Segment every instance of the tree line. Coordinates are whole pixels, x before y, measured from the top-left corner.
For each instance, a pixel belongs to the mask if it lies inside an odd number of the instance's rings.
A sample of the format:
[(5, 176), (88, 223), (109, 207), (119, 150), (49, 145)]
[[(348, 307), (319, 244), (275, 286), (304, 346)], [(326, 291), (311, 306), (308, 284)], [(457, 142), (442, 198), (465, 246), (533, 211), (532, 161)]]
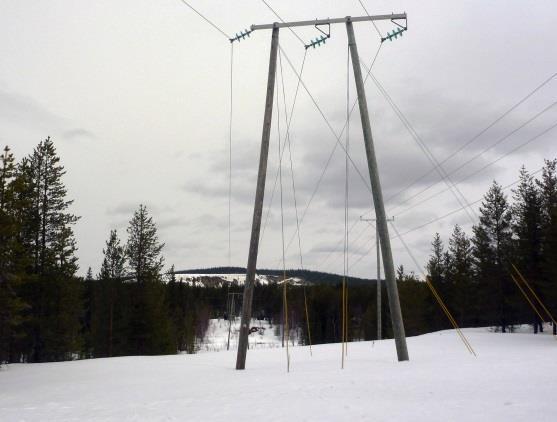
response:
[[(490, 325), (498, 327), (504, 333), (520, 323), (532, 323), (535, 332), (543, 329), (539, 313), (547, 319), (542, 308), (529, 293), (530, 299), (539, 311), (534, 310), (512, 278), (519, 280), (517, 269), (554, 317), (557, 313), (557, 160), (546, 160), (539, 179), (532, 176), (524, 167), (520, 170), (518, 183), (510, 199), (497, 182), (493, 182), (484, 198), (479, 211), (478, 222), (472, 229), (470, 236), (456, 225), (446, 247), (437, 233), (432, 243), (432, 254), (427, 264), (428, 275), (455, 314), (457, 320), (461, 326), (477, 326)], [(522, 289), (528, 292), (528, 288), (524, 285)], [(557, 332), (554, 324), (553, 333)]]
[[(90, 268), (86, 277), (78, 277), (77, 248), (73, 228), (80, 218), (69, 211), (72, 203), (63, 182), (65, 172), (52, 140), (48, 138), (38, 144), (31, 154), (17, 162), (8, 147), (2, 151), (0, 167), (0, 362), (38, 362), (128, 355), (194, 353), (204, 336), (211, 318), (226, 318), (228, 293), (242, 291), (239, 286), (200, 287), (177, 281), (174, 268), (164, 271), (163, 243), (159, 240), (155, 223), (144, 205), (140, 205), (131, 217), (123, 240), (115, 229), (108, 232), (99, 273), (94, 275)], [(506, 332), (521, 323), (530, 323), (540, 330), (540, 320), (510, 279), (511, 265), (517, 266), (550, 310), (557, 314), (557, 160), (546, 161), (540, 179), (536, 179), (523, 168), (511, 201), (495, 181), (480, 206), (478, 221), (469, 235), (456, 225), (446, 248), (439, 234), (434, 237), (431, 256), (426, 266), (428, 279), (438, 291), (460, 326), (495, 326)], [(303, 344), (339, 342), (342, 323), (340, 319), (340, 278), (336, 275), (297, 271), (297, 275), (314, 282), (308, 286), (290, 286), (288, 291), (290, 325)], [(414, 335), (451, 327), (422, 280), (398, 267), (397, 278), (407, 335)], [(375, 283), (355, 278), (349, 289), (349, 341), (372, 340), (376, 335)], [(282, 286), (258, 285), (254, 297), (254, 317), (266, 319), (278, 326), (283, 322)], [(385, 337), (392, 337), (388, 306), (383, 306), (383, 332)], [(306, 321), (305, 303), (310, 317)]]

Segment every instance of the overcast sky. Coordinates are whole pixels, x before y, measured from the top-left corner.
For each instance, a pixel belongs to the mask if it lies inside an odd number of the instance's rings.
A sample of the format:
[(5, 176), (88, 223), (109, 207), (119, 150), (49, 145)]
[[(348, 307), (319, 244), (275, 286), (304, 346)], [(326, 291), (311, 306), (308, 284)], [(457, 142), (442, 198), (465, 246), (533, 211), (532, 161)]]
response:
[[(68, 173), (65, 178), (74, 213), (82, 217), (75, 228), (81, 273), (91, 266), (97, 273), (110, 229), (116, 229), (124, 240), (128, 221), (140, 203), (145, 203), (157, 222), (167, 264), (182, 269), (228, 265), (228, 141), (230, 42), (178, 0), (134, 1), (1, 0), (0, 9), (0, 143), (10, 145), (18, 159), (30, 153), (39, 141), (51, 135)], [(401, 39), (384, 43), (372, 71), (439, 162), (459, 148), (557, 70), (555, 26), (557, 11), (556, 1), (363, 1), (371, 14), (408, 12), (408, 30)], [(494, 178), (504, 186), (515, 181), (522, 163), (532, 172), (557, 155), (557, 128), (526, 145), (519, 146), (557, 122), (557, 77), (443, 166), (448, 173), (475, 157), (451, 176), (469, 203), (481, 198)], [(246, 266), (258, 161), (271, 31), (259, 31), (234, 46), (234, 106), (232, 142), (232, 265)], [(345, 167), (344, 152), (337, 148), (301, 226), (304, 267), (342, 273)], [(394, 195), (433, 167), (372, 81), (366, 84), (372, 126), (385, 198)], [(298, 212), (302, 215), (336, 141), (306, 92), (300, 89), (290, 130)], [(302, 78), (338, 134), (345, 124), (347, 101), (347, 42), (344, 24), (331, 27), (331, 38), (324, 47), (308, 50)], [(350, 167), (349, 208), (351, 275), (375, 277), (374, 230), (358, 216), (373, 217), (358, 108), (350, 119), (350, 155), (366, 182)], [(397, 231), (404, 233), (462, 207), (435, 171), (387, 202), (387, 214), (394, 215)], [(224, 1), (189, 1), (229, 35), (253, 25), (277, 20), (260, 0)], [(268, 1), (286, 21), (365, 14), (358, 0), (334, 1)], [(425, 263), (436, 230), (446, 240), (457, 222), (470, 234), (472, 212), (461, 211), (402, 236), (421, 264)], [(277, 189), (260, 249), (258, 268), (281, 267), (280, 193)], [(297, 80), (286, 59), (299, 71), (305, 48), (288, 30), (280, 31), (287, 108), (290, 113)], [(283, 197), (286, 242), (295, 234), (296, 224), (289, 159), (283, 163)], [(379, 47), (379, 37), (369, 22), (354, 24), (361, 58), (368, 65)], [(277, 112), (274, 113), (264, 216), (268, 208), (278, 163)], [(397, 239), (392, 240), (395, 264), (419, 272)], [(296, 240), (287, 251), (287, 267), (300, 267)], [(285, 133), (282, 79), (279, 75), (281, 133)], [(303, 41), (319, 35), (313, 27), (296, 30)], [(545, 112), (507, 138), (500, 140), (546, 108)], [(377, 24), (383, 34), (395, 27), (387, 21)], [(356, 95), (350, 70), (350, 104)], [(427, 192), (413, 196), (437, 181)]]

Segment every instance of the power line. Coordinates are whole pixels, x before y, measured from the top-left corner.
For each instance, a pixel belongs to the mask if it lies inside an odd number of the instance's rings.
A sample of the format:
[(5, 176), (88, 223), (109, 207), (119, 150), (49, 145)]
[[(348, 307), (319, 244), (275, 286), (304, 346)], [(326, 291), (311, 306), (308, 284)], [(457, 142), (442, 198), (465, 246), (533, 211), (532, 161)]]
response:
[[(479, 132), (458, 149), (443, 160), (440, 164), (444, 163), (477, 139), (528, 99), (557, 76), (557, 73), (554, 74), (547, 78), (497, 118)], [(390, 201), (405, 191), (409, 189), (418, 182), (433, 172), (435, 168), (432, 169), (387, 199), (387, 201)], [(457, 185), (465, 180), (482, 171), (491, 165), (499, 161), (506, 156), (518, 149), (516, 148), (492, 162), (455, 183)], [(398, 216), (408, 211), (440, 194), (446, 192), (450, 188), (446, 188), (436, 194), (431, 196), (426, 199), (403, 210), (394, 216)], [(336, 249), (330, 252), (320, 266), (321, 267), (327, 262), (331, 255), (339, 250), (343, 240), (339, 241)], [(496, 142), (496, 144), (512, 134), (538, 116), (540, 112), (524, 124)], [(553, 126), (547, 130), (528, 140), (524, 145), (529, 143), (541, 136), (545, 133), (553, 128)], [(406, 199), (403, 203), (405, 203), (419, 194), (423, 193), (424, 190)], [(354, 224), (352, 225), (351, 230), (358, 224), (359, 220), (355, 220)], [(363, 231), (355, 238), (354, 242), (362, 236)], [(481, 152), (483, 153), (491, 147)], [(546, 109), (541, 112), (548, 111)], [(550, 107), (554, 105), (553, 103)]]
[(231, 266), (231, 207), (232, 185), (232, 133), (233, 111), (233, 69), (234, 47), (234, 43), (230, 43), (231, 47), (230, 60), (230, 103), (229, 126), (229, 169), (228, 204), (228, 265)]
[[(319, 178), (315, 189), (314, 189), (302, 216), (301, 220), (298, 220), (298, 215), (295, 192), (294, 189), (294, 196), (297, 225), (296, 231), (290, 239), (286, 249), (287, 251), (296, 235), (298, 236), (298, 241), (300, 248), (300, 259), (302, 264), (300, 232), (300, 225), (303, 220), (308, 209), (312, 201), (314, 196), (318, 189), (324, 175), (336, 150), (337, 145), (336, 143), (329, 156), (324, 169)], [(278, 171), (277, 171), (271, 195), (271, 199), (267, 211), (262, 233), (262, 239), (265, 232), (269, 218), (275, 190), (276, 190)], [(294, 72), (298, 77), (298, 80), (295, 97), (296, 98), (300, 84), (302, 81), (302, 74), (307, 53), (307, 48), (305, 48), (305, 52), (300, 72), (299, 74), (295, 71), (290, 61), (287, 56), (288, 62)], [(265, 5), (281, 22), (285, 22), (283, 18), (264, 0), (261, 0)], [(292, 34), (306, 47), (305, 43), (291, 27), (288, 27)], [(371, 68), (375, 62), (381, 46), (381, 43), (380, 45), (370, 67)], [(290, 125), (288, 123), (287, 134), (290, 152), (290, 141), (288, 136)], [(282, 60), (281, 62), (281, 73), (282, 71)], [(352, 110), (354, 109), (355, 103), (353, 104)], [(294, 177), (293, 170), (292, 171), (292, 177)]]
[[(374, 20), (369, 21), (371, 22), (380, 38), (381, 40), (383, 37), (383, 36)], [(361, 0), (358, 0), (358, 1), (366, 14), (369, 17), (371, 17), (366, 8)]]
[[(265, 0), (261, 0), (270, 11), (283, 23), (285, 23), (285, 22), (281, 17)], [(290, 32), (303, 44), (305, 48), (305, 43), (294, 30), (290, 27), (287, 28), (291, 31)]]
[[(309, 200), (303, 213), (301, 221), (303, 221), (307, 211), (312, 202), (314, 197), (318, 190), (338, 145), (338, 143), (335, 143), (331, 151), (320, 175), (315, 185)], [(380, 51), (383, 44), (381, 42), (368, 68), (369, 69), (364, 79), (364, 84), (366, 83), (370, 75), (370, 73), (378, 57)], [(322, 262), (321, 267), (326, 263), (332, 254), (341, 249), (343, 244), (343, 238), (337, 244), (336, 248), (330, 252)], [(357, 98), (353, 103), (349, 113), (347, 114), (349, 119), (354, 110), (357, 103)], [(352, 232), (354, 228), (360, 221), (358, 218), (352, 225), (348, 231), (348, 235)], [(342, 136), (347, 127), (348, 119), (347, 119), (344, 124), (339, 136)], [(287, 246), (287, 251), (292, 241), (293, 236)], [(363, 232), (360, 232), (357, 238), (361, 236)]]
[(230, 41), (231, 37), (225, 32), (210, 20), (192, 6), (185, 0), (180, 0), (182, 3), (188, 7), (199, 16), (208, 23), (221, 34), (225, 37)]
[[(465, 208), (463, 207), (459, 207), (445, 214), (435, 218), (427, 222), (412, 228), (399, 235), (404, 236), (411, 233), (421, 229), (427, 226), (435, 223), (459, 212)], [(352, 264), (352, 267), (358, 264), (362, 258), (368, 256), (372, 252), (375, 247), (375, 243), (370, 249)], [(520, 182), (520, 178), (511, 183), (506, 185), (501, 188), (504, 191), (517, 184)], [(481, 202), (485, 199), (482, 197), (468, 204), (472, 206)], [(543, 170), (543, 167), (533, 172), (528, 173), (532, 176), (539, 173)], [(398, 237), (398, 235), (392, 237), (393, 239)], [(557, 124), (553, 126), (557, 126)]]
[[(358, 167), (355, 163), (350, 155), (340, 140), (342, 134), (338, 135), (332, 126), (329, 120), (325, 115), (315, 98), (311, 93), (307, 87), (304, 81), (300, 78), (301, 84), (312, 101), (314, 105), (323, 119), (326, 125), (335, 138), (337, 143), (345, 153), (348, 159), (360, 177), (364, 185), (371, 193), (371, 188), (368, 184), (367, 181)], [(288, 56), (280, 46), (285, 58), (295, 73), (296, 71), (290, 60)]]
[[(413, 139), (418, 145), (426, 157), (430, 162), (451, 191), (454, 190), (453, 194), (459, 203), (464, 206), (466, 205), (467, 201), (465, 197), (448, 176), (445, 171), (429, 148), (421, 138), (407, 118), (394, 101), (390, 95), (372, 73), (372, 79), (391, 107), (397, 116), (401, 121)], [(474, 216), (467, 210), (467, 214), (471, 221), (474, 221)]]
[[(300, 220), (300, 225), (302, 224), (316, 194), (320, 186), (326, 172), (335, 153), (339, 143), (337, 141), (333, 146), (331, 151), (320, 175), (313, 189), (309, 199), (305, 207)], [(371, 71), (378, 57), (382, 44), (380, 44), (369, 66), (369, 70)], [(294, 233), (287, 244), (286, 250), (288, 250), (297, 233)], [(344, 125), (340, 132), (340, 137), (345, 132), (347, 122), (345, 121)], [(355, 100), (350, 111), (350, 116), (355, 108), (358, 100)], [(364, 85), (367, 81), (370, 73), (368, 72), (364, 80)], [(302, 79), (301, 74), (297, 74), (299, 83)], [(354, 226), (354, 224), (349, 231), (350, 233)], [(342, 239), (339, 243), (342, 244)]]
[[(471, 173), (457, 181), (456, 184), (459, 184), (477, 174), (481, 172), (492, 165), (521, 148), (531, 143), (552, 130), (557, 126), (557, 122), (552, 125), (528, 140), (518, 145), (514, 148), (499, 157), (495, 160), (488, 163), (476, 171)], [(447, 191), (447, 189), (444, 189), (416, 203), (395, 215), (398, 216), (418, 206)]]
[[(292, 186), (294, 203), (296, 222), (296, 229), (298, 236), (298, 240), (300, 263), (300, 267), (303, 271), (303, 259), (301, 241), (301, 237), (299, 220), (296, 191), (295, 180), (293, 165), (292, 152), (291, 141), (290, 136), (288, 130), (286, 136), (288, 144), (289, 159), (291, 175)], [(285, 119), (288, 126), (288, 115), (286, 101), (286, 97), (284, 79), (284, 75), (282, 63), (282, 54), (279, 54), (279, 60), (281, 75), (282, 89), (283, 97), (283, 101), (285, 109)]]
[[(298, 80), (295, 92), (290, 114), (290, 118), (287, 125), (286, 134), (283, 144), (282, 151), (284, 151), (286, 142), (289, 137), (290, 130), (291, 124), (294, 114), (294, 110), (298, 96), (299, 89), (300, 85), (301, 76), (303, 73), (307, 55), (307, 51), (306, 49), (304, 55), (299, 73), (300, 77)], [(272, 205), (277, 184), (279, 174), (277, 169), (269, 203), (268, 206), (264, 223), (261, 235), (261, 241), (263, 240), (266, 229), (270, 216), (270, 212)], [(283, 56), (278, 56), (281, 61), (281, 57)], [(281, 65), (281, 73), (282, 71), (282, 63)]]
[[(470, 145), (485, 133), (531, 97), (537, 92), (551, 81), (557, 76), (557, 73), (554, 73), (529, 92), (517, 102), (513, 104), (513, 105), (467, 141), (456, 150), (439, 163), (443, 164)], [(405, 187), (389, 197), (386, 201), (390, 201), (409, 189), (417, 183), (435, 171), (435, 167), (431, 169)]]
[(412, 253), (410, 249), (398, 231), (393, 223), (390, 224), (393, 230), (402, 244), (408, 254), (418, 269), (422, 274), (425, 280), (428, 287), (430, 288), (431, 292), (441, 308), (453, 326), (459, 336), (470, 353), (476, 356), (475, 352), (467, 339), (461, 331), (456, 321), (444, 303), (442, 299), (439, 294), (418, 263), (416, 259)]
[[(286, 268), (285, 249), (284, 222), (283, 195), (282, 166), (281, 136), (280, 125), (280, 109), (279, 102), (280, 96), (278, 92), (276, 98), (277, 120), (278, 146), (278, 151), (279, 161), (278, 165), (279, 171), (280, 197), (281, 234), (282, 255), (283, 283), (283, 309), (285, 326), (283, 328), (283, 338), (286, 331), (286, 348), (287, 368), (287, 372), (289, 372), (290, 366), (289, 341), (288, 307), (287, 296)], [(274, 80), (278, 91), (278, 79)], [(281, 54), (279, 48), (279, 61)]]
[(350, 143), (350, 113), (349, 102), (350, 62), (350, 46), (348, 45), (347, 51), (346, 103), (346, 132), (345, 149), (346, 153), (345, 158), (345, 181), (344, 204), (344, 232), (343, 269), (342, 292), (342, 322), (343, 326), (342, 331), (342, 359), (341, 368), (344, 368), (345, 357), (347, 353), (348, 325), (348, 293), (346, 280), (348, 276), (348, 258), (349, 246), (348, 223), (349, 182), (349, 174), (348, 155)]
[[(510, 132), (505, 135), (489, 146), (485, 148), (480, 152), (469, 159), (457, 167), (451, 170), (448, 174), (450, 175), (454, 174), (467, 165), (481, 156), (488, 151), (501, 143), (526, 126), (533, 121), (556, 105), (557, 105), (557, 102), (554, 102), (521, 124)], [(434, 181), (433, 183), (407, 198), (400, 204), (396, 207), (398, 208), (402, 205), (409, 202), (409, 201), (427, 191), (438, 183)], [(399, 215), (407, 211), (413, 207), (411, 207), (396, 214)]]

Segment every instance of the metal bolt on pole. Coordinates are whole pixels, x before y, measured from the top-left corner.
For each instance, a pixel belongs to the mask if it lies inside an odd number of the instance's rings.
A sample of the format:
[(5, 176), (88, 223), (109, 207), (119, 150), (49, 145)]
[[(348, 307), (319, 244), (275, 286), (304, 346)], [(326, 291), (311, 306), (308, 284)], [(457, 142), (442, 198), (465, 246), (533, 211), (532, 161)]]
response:
[(346, 25), (349, 45), (353, 68), (363, 132), (364, 140), (372, 190), (373, 200), (377, 221), (377, 228), (380, 239), (390, 311), (397, 352), (398, 360), (403, 361), (409, 360), (401, 309), (398, 294), (388, 228), (377, 163), (373, 142), (366, 97), (361, 70), (359, 58), (352, 21), (347, 16)]

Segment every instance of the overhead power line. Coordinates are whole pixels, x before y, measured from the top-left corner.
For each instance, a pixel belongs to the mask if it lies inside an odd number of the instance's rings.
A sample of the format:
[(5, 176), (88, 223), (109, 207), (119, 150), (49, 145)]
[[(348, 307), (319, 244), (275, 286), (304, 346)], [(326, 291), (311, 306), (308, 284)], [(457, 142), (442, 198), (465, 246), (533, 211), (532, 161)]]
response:
[(461, 339), (468, 351), (475, 356), (477, 356), (474, 350), (464, 334), (462, 332), (456, 321), (442, 299), (437, 291), (421, 267), (408, 246), (402, 237), (399, 233), (394, 224), (391, 223), (391, 227), (392, 227), (397, 237), (401, 242), (407, 253), (423, 276), (427, 285), (431, 291), (432, 294), (447, 317)]
[[(347, 150), (340, 140), (342, 134), (339, 135), (334, 129), (313, 95), (309, 90), (307, 86), (303, 80), (299, 78), (302, 86), (312, 101), (315, 107), (323, 119), (326, 125), (335, 138), (337, 144), (343, 150), (352, 166), (357, 172), (365, 187), (371, 192), (371, 187), (356, 164), (355, 163)], [(280, 48), (285, 58), (293, 71), (298, 76), (297, 72), (293, 65), (288, 56), (280, 46)]]
[[(395, 113), (416, 143), (438, 173), (441, 178), (454, 195), (459, 204), (466, 206), (467, 202), (467, 199), (449, 177), (444, 169), (423, 140), (403, 113), (387, 91), (372, 73), (372, 79)], [(471, 212), (467, 208), (466, 212), (472, 223), (474, 220), (473, 209)]]
[[(555, 72), (529, 92), (523, 97), (477, 133), (469, 139), (456, 150), (446, 157), (440, 162), (441, 165), (445, 163), (479, 138), (484, 134), (530, 98), (541, 89), (554, 79), (557, 75), (557, 73)], [(408, 190), (435, 171), (435, 166), (428, 171), (394, 194), (387, 199), (388, 202)]]
[[(295, 107), (298, 96), (301, 76), (303, 73), (307, 55), (307, 50), (305, 50), (304, 56), (302, 62), (299, 73), (300, 77), (297, 83), (289, 118), (287, 124), (286, 134), (283, 142), (282, 151), (284, 155), (286, 141), (290, 142), (290, 136), (289, 138), (291, 124), (294, 114)], [(279, 173), (278, 167), (275, 175), (274, 184), (271, 193), (271, 197), (267, 209), (266, 215), (261, 234), (261, 238), (260, 240), (262, 243), (265, 233), (266, 229), (269, 219), (277, 184)], [(280, 60), (280, 69), (282, 75), (282, 56), (283, 55), (279, 56)], [(282, 154), (280, 160), (282, 161)], [(281, 142), (280, 138), (278, 142)], [(287, 117), (289, 115), (286, 113)]]
[[(285, 23), (285, 22), (279, 14), (269, 5), (267, 1), (263, 0), (261, 0), (270, 11), (283, 23)], [(291, 31), (290, 32), (303, 44), (305, 48), (305, 43), (297, 33), (290, 27), (287, 28)]]
[[(530, 91), (523, 97), (462, 145), (439, 163), (442, 164), (449, 160), (485, 133), (531, 97), (555, 78), (557, 73), (554, 73)], [(387, 202), (392, 200), (409, 189), (417, 183), (435, 171), (435, 166), (427, 172), (394, 194), (387, 198)], [(508, 153), (489, 163), (480, 169), (459, 180), (456, 184), (460, 183), (485, 169), (521, 147), (521, 146), (514, 149)], [(395, 215), (398, 216), (408, 211), (440, 194), (446, 192), (450, 188), (446, 188), (441, 191), (416, 204), (414, 204)], [(336, 248), (327, 255), (320, 265), (322, 268), (334, 253), (339, 251), (342, 245), (342, 238), (337, 244)], [(525, 142), (524, 145), (529, 143), (538, 138), (554, 127), (552, 127)], [(361, 231), (353, 241), (356, 242), (362, 235), (365, 231)], [(359, 219), (354, 221), (350, 231), (361, 221)], [(404, 203), (417, 196), (417, 194), (405, 199)], [(508, 137), (519, 129), (516, 129), (501, 139)], [(464, 208), (459, 208), (458, 211), (462, 210)], [(423, 193), (421, 190), (418, 194)]]
[(205, 16), (188, 3), (186, 0), (180, 0), (182, 3), (188, 7), (200, 17), (213, 27), (216, 30), (230, 41), (231, 37), (224, 31)]
[[(382, 38), (383, 40), (383, 36), (381, 33), (376, 23), (372, 20), (371, 19), (371, 23), (375, 29), (381, 40)], [(369, 17), (371, 17), (367, 9), (361, 0), (358, 0), (358, 1), (366, 14)]]
[[(448, 172), (448, 175), (453, 175), (466, 166), (480, 157), (488, 151), (509, 138), (514, 134), (545, 113), (555, 106), (557, 102), (554, 102), (533, 116), (505, 135), (500, 138), (492, 144), (488, 146), (481, 151), (464, 162), (457, 167)], [(425, 188), (407, 198), (396, 207), (398, 208), (402, 205), (409, 202), (416, 197), (427, 191), (437, 184), (436, 180)], [(397, 215), (404, 213), (414, 207), (411, 207), (398, 213)], [(444, 193), (447, 190), (443, 190)], [(435, 195), (431, 197), (437, 196)]]
[[(300, 225), (302, 224), (309, 209), (327, 171), (334, 155), (339, 144), (339, 139), (343, 134), (346, 128), (348, 122), (346, 120), (335, 143), (332, 148), (327, 160), (317, 181), (302, 214), (300, 221)], [(378, 57), (382, 44), (379, 44), (378, 48), (369, 66), (369, 70), (371, 71)], [(294, 233), (287, 244), (286, 250), (288, 251), (289, 248), (296, 236), (296, 233)], [(351, 115), (356, 107), (357, 99), (353, 103), (349, 114)], [(364, 84), (366, 83), (370, 75), (369, 71), (364, 79)], [(302, 81), (301, 74), (297, 74), (294, 70), (300, 83)], [(352, 225), (348, 232), (349, 234), (357, 223)], [(293, 68), (291, 63), (289, 63), (292, 69)], [(342, 244), (343, 240), (338, 243)], [(307, 92), (307, 87), (305, 87), (305, 88)]]
[[(530, 138), (494, 160), (486, 164), (479, 169), (471, 173), (457, 181), (456, 184), (458, 185), (474, 176), (506, 157), (541, 137), (552, 130), (557, 126), (557, 122), (556, 122), (536, 135)], [(447, 191), (449, 189), (444, 189), (416, 203), (400, 212), (394, 215), (398, 216), (409, 211), (417, 206), (422, 204), (430, 200)]]
[[(447, 213), (437, 217), (425, 223), (421, 224), (406, 231), (400, 234), (400, 236), (404, 236), (411, 233), (442, 220), (463, 210), (465, 207), (459, 207)], [(352, 267), (358, 264), (363, 258), (368, 256), (374, 250), (375, 246), (375, 241), (372, 246), (363, 254), (356, 260), (352, 263)], [(521, 179), (518, 179), (500, 188), (504, 191), (519, 183)], [(482, 197), (468, 204), (471, 206), (476, 205), (484, 200), (484, 197)], [(533, 176), (539, 173), (543, 170), (543, 167), (528, 173)], [(394, 239), (398, 237), (398, 235), (391, 237)], [(367, 243), (365, 244), (369, 243), (369, 239)], [(557, 124), (553, 126), (557, 126)]]

